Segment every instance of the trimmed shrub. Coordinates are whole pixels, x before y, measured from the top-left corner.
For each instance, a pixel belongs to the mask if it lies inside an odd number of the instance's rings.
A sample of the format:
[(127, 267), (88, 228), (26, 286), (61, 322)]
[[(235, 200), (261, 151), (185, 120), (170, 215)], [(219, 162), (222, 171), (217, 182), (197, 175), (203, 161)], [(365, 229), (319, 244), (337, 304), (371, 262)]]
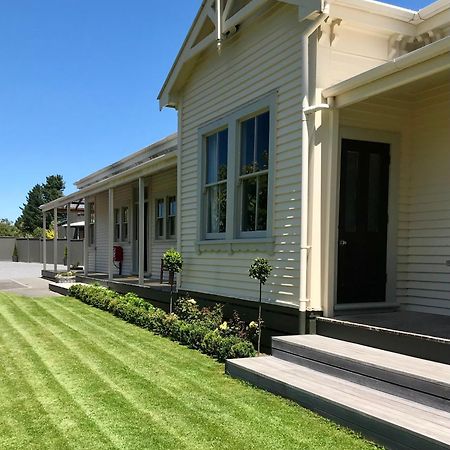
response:
[[(181, 315), (165, 313), (162, 309), (155, 307), (148, 302), (131, 293), (122, 295), (100, 286), (75, 284), (69, 288), (69, 294), (87, 304), (106, 311), (128, 322), (178, 342), (191, 348), (196, 349), (222, 362), (228, 358), (235, 358), (255, 356), (255, 350), (251, 342), (234, 335), (226, 333), (222, 334), (219, 329), (223, 320), (222, 310), (221, 306), (199, 309), (195, 301), (191, 299), (181, 299), (176, 305), (176, 310)], [(239, 333), (243, 334), (242, 329), (246, 325), (239, 321)]]

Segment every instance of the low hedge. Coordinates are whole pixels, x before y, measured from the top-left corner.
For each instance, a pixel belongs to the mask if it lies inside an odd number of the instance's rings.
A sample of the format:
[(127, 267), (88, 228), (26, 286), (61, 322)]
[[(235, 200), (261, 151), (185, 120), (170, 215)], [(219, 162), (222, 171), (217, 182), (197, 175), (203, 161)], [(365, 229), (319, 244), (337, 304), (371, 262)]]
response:
[(173, 340), (213, 357), (222, 363), (225, 359), (255, 356), (255, 350), (252, 343), (236, 336), (223, 336), (218, 329), (212, 329), (209, 324), (196, 321), (190, 322), (181, 319), (175, 314), (169, 314), (131, 293), (122, 295), (100, 286), (75, 284), (69, 288), (69, 295), (78, 299), (87, 304), (109, 312), (126, 321)]

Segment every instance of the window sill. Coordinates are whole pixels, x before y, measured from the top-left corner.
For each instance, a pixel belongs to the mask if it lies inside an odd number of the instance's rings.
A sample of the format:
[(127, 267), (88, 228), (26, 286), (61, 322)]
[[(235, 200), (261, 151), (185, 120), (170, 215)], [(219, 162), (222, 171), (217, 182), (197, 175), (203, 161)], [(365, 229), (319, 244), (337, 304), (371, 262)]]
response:
[(196, 242), (196, 248), (197, 254), (201, 254), (205, 252), (210, 252), (227, 253), (231, 255), (237, 252), (256, 252), (269, 254), (273, 254), (274, 250), (274, 238), (244, 238), (246, 239), (222, 240), (204, 240)]

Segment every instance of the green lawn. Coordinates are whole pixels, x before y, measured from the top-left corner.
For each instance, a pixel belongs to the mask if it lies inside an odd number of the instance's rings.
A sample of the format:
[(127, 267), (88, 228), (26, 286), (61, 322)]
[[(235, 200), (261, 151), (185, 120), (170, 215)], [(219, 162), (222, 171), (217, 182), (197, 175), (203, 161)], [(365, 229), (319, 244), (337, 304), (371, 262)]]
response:
[(246, 385), (223, 374), (224, 366), (201, 354), (129, 324), (71, 298), (61, 297), (31, 299), (0, 293), (0, 448), (49, 448), (204, 449), (334, 449), (357, 449), (374, 448), (371, 444), (290, 402)]

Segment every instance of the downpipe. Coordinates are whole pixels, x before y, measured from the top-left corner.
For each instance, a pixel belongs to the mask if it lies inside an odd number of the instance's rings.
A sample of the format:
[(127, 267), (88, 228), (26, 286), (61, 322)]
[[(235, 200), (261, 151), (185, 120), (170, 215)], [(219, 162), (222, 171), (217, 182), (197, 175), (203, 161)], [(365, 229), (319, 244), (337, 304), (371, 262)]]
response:
[(325, 13), (321, 13), (304, 31), (301, 41), (301, 53), (303, 57), (302, 71), (303, 87), (302, 112), (302, 144), (301, 149), (302, 153), (301, 208), (301, 226), (300, 259), (300, 287), (299, 310), (299, 334), (306, 334), (307, 330), (306, 324), (307, 320), (306, 315), (309, 302), (307, 295), (308, 289), (307, 276), (310, 248), (308, 236), (309, 188), (309, 159), (310, 139), (308, 125), (308, 117), (312, 114), (307, 114), (310, 109), (309, 102), (309, 91), (310, 87), (309, 78), (309, 38), (322, 24), (329, 16)]

